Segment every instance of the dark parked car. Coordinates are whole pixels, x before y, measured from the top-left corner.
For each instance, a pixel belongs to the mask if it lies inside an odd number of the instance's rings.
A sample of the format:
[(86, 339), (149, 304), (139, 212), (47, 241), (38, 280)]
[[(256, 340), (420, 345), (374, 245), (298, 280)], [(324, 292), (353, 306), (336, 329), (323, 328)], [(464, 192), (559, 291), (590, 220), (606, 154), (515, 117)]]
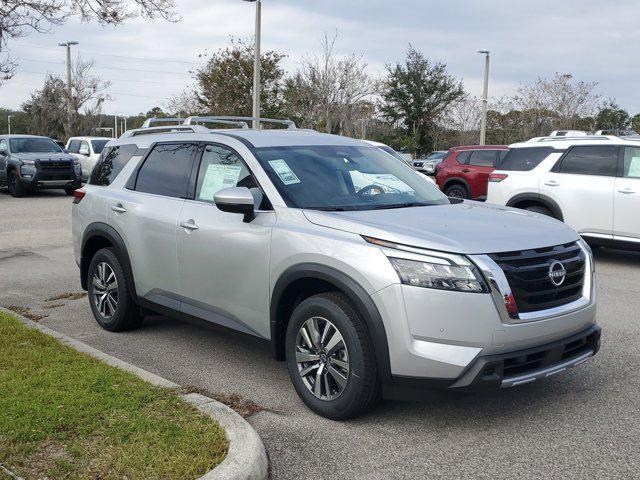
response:
[(449, 153), (436, 169), (436, 181), (441, 190), (450, 197), (482, 200), (486, 200), (489, 174), (495, 169), (499, 162), (508, 151), (508, 146), (494, 145), (492, 146), (464, 146), (451, 148)]
[(73, 156), (65, 152), (52, 139), (45, 137), (21, 135), (2, 135), (0, 139), (0, 186), (8, 186), (11, 196), (18, 197), (38, 189), (64, 189), (68, 195), (72, 195), (74, 190), (80, 187), (80, 164)]

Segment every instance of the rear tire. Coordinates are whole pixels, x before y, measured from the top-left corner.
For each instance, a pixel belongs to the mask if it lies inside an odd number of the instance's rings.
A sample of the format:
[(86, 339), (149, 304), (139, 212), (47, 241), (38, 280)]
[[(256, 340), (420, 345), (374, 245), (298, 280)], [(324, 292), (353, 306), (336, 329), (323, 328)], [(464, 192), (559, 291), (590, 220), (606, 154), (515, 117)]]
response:
[(26, 194), (26, 190), (24, 186), (20, 182), (18, 176), (12, 171), (8, 173), (7, 181), (9, 192), (12, 197), (18, 198), (22, 197)]
[(534, 206), (530, 206), (525, 208), (525, 210), (540, 214), (554, 218), (556, 218), (555, 217), (551, 211), (551, 210), (543, 206), (535, 205)]
[(372, 408), (380, 398), (380, 389), (376, 361), (365, 325), (348, 299), (343, 294), (330, 292), (313, 296), (305, 300), (296, 307), (288, 324), (285, 343), (287, 364), (293, 385), (303, 402), (312, 410), (323, 417), (335, 420), (344, 420), (361, 414)]
[(137, 306), (133, 300), (131, 291), (126, 279), (122, 265), (113, 248), (104, 248), (95, 253), (91, 261), (87, 275), (88, 294), (90, 304), (94, 317), (100, 326), (106, 330), (114, 332), (130, 330), (138, 327), (142, 320)]
[(469, 193), (466, 188), (462, 185), (458, 184), (453, 184), (455, 185), (450, 186), (445, 189), (445, 193), (448, 197), (464, 199), (469, 199), (470, 197)]

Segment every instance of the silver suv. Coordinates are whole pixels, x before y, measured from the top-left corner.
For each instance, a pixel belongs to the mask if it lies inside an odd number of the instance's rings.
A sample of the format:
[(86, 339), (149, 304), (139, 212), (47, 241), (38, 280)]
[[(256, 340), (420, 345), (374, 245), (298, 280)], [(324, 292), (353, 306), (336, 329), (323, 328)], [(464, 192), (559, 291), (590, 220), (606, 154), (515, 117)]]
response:
[(96, 321), (109, 332), (136, 328), (147, 311), (188, 319), (203, 319), (269, 341), (278, 360), (286, 360), (294, 387), (304, 404), (322, 416), (342, 420), (367, 410), (380, 398), (411, 398), (430, 386), (457, 389), (517, 386), (553, 375), (586, 361), (598, 351), (600, 332), (595, 320), (594, 262), (588, 246), (566, 224), (535, 213), (448, 198), (412, 168), (362, 141), (290, 128), (257, 130), (242, 128), (213, 131), (197, 124), (164, 133), (140, 130), (108, 143), (87, 185), (74, 193), (73, 228), (75, 255)]

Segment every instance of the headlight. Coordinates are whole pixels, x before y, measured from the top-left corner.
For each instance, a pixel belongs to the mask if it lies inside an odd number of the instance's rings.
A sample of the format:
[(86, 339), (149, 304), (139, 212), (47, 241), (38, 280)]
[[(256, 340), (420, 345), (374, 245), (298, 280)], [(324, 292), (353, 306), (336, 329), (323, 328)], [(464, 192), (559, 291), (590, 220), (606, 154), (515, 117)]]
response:
[(35, 160), (27, 159), (23, 159), (22, 161), (21, 159), (22, 165), (34, 166), (35, 164)]
[(447, 259), (433, 258), (433, 261), (419, 261), (390, 257), (389, 259), (397, 272), (402, 283), (406, 285), (445, 290), (479, 293), (487, 292), (488, 289), (479, 271), (469, 262), (464, 261), (464, 264), (457, 264)]
[(435, 164), (433, 163), (425, 163), (423, 167), (425, 171), (429, 173), (433, 173), (435, 170)]

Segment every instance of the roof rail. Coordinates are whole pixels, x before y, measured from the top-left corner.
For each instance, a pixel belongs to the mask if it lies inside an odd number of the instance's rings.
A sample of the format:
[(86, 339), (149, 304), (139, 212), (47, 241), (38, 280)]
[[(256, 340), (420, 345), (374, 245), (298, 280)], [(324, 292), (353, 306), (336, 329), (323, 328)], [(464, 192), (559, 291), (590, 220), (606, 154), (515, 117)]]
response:
[(207, 133), (211, 130), (203, 126), (197, 125), (163, 125), (165, 126), (146, 127), (135, 129), (125, 131), (119, 138), (126, 138), (135, 137), (143, 135), (154, 135), (168, 133)]
[(229, 119), (217, 116), (191, 116), (184, 120), (184, 125), (189, 125), (198, 124), (199, 122), (208, 123), (215, 123), (231, 125), (237, 126), (243, 129), (248, 129), (249, 127), (248, 123), (244, 121), (236, 120)]
[(209, 121), (220, 120), (220, 121), (225, 120), (230, 121), (241, 122), (245, 123), (248, 122), (252, 122), (256, 120), (261, 123), (271, 123), (285, 125), (289, 129), (296, 130), (297, 128), (294, 122), (290, 120), (286, 119), (275, 119), (259, 117), (228, 116), (213, 116), (209, 117), (200, 117), (210, 119)]
[(538, 142), (555, 142), (578, 141), (584, 141), (605, 140), (609, 140), (610, 138), (600, 135), (581, 135), (577, 136), (559, 136), (537, 137), (533, 138), (527, 141), (527, 143)]
[(184, 119), (176, 117), (169, 117), (165, 118), (157, 117), (153, 117), (145, 120), (141, 128), (146, 128), (150, 127), (155, 123), (175, 123), (178, 125), (182, 124)]

